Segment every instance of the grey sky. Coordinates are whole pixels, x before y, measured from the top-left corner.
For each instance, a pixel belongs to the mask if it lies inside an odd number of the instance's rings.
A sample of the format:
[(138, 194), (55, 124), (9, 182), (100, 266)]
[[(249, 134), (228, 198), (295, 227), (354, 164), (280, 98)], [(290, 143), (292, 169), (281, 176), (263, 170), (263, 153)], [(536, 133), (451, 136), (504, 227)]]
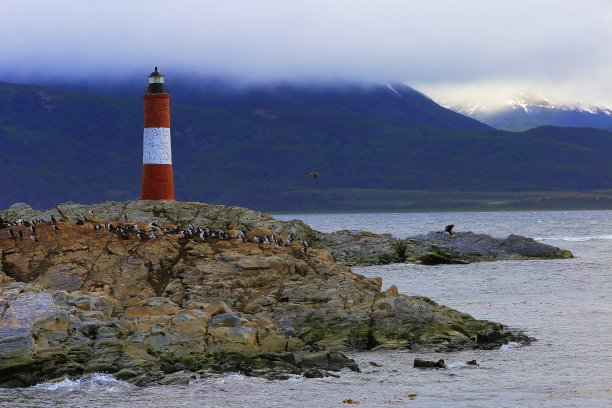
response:
[(0, 5), (0, 80), (11, 82), (37, 82), (38, 77), (88, 79), (101, 75), (118, 77), (148, 71), (156, 64), (166, 73), (177, 72), (211, 76), (228, 76), (241, 82), (279, 80), (322, 80), (401, 81), (434, 96), (467, 97), (476, 98), (487, 93), (486, 89), (526, 90), (543, 93), (559, 98), (612, 105), (612, 0), (431, 0), (427, 1), (393, 0), (275, 0), (190, 0), (158, 1), (115, 0), (97, 1), (75, 0), (1, 0)]

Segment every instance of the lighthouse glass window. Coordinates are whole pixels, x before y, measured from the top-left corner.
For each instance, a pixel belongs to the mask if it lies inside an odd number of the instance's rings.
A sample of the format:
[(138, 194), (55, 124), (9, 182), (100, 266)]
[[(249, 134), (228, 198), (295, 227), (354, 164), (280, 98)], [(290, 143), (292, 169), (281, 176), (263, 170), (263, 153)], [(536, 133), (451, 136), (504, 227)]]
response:
[(164, 77), (162, 76), (150, 76), (149, 79), (149, 83), (164, 83)]

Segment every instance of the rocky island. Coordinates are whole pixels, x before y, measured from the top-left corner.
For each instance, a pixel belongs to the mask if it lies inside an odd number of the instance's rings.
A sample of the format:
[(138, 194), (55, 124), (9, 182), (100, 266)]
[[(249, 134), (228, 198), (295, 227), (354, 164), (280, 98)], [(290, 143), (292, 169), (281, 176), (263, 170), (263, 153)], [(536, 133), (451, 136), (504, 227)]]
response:
[(570, 257), (568, 252), (519, 237), (498, 240), (467, 234), (450, 237), (434, 234), (401, 241), (389, 236), (351, 231), (323, 235), (298, 220), (282, 222), (264, 214), (243, 208), (193, 203), (150, 201), (131, 201), (85, 205), (66, 203), (46, 211), (37, 211), (22, 203), (0, 212), (0, 386), (25, 386), (48, 380), (102, 371), (138, 385), (178, 382), (215, 373), (236, 371), (277, 380), (298, 373), (308, 377), (325, 376), (343, 368), (360, 369), (343, 351), (400, 348), (443, 351), (497, 347), (509, 341), (528, 343), (531, 339), (519, 331), (488, 321), (480, 320), (422, 297), (399, 294), (394, 287), (381, 292), (381, 278), (372, 279), (353, 273), (347, 265), (388, 263), (435, 256), (463, 262), (511, 257)]

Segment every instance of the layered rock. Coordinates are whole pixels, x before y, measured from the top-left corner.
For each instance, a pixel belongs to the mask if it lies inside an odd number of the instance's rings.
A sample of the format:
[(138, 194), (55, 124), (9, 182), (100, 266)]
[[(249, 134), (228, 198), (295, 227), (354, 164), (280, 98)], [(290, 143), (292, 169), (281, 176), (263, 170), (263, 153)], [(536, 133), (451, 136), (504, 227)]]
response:
[(354, 230), (343, 230), (330, 233), (320, 234), (316, 243), (317, 246), (330, 252), (338, 263), (349, 266), (366, 265), (376, 265), (403, 262), (405, 258), (402, 246), (404, 242), (396, 238), (389, 234), (377, 234), (369, 232)]
[(489, 235), (470, 232), (458, 232), (451, 234), (444, 232), (431, 232), (427, 234), (412, 236), (406, 239), (398, 239), (388, 234), (374, 234), (369, 232), (345, 230), (319, 235), (317, 245), (330, 251), (338, 263), (350, 266), (365, 265), (376, 265), (403, 262), (414, 262), (428, 265), (447, 264), (463, 264), (484, 261), (540, 259), (562, 259), (574, 257), (570, 251), (538, 242), (533, 239), (518, 235), (511, 235), (506, 238), (495, 238)]
[[(288, 235), (317, 242), (317, 234), (299, 221), (285, 223), (245, 209), (188, 203), (131, 202), (82, 206), (70, 203), (46, 212), (37, 212), (25, 206), (16, 206), (0, 214), (4, 220), (40, 220), (33, 235), (27, 225), (12, 225), (13, 233), (23, 232), (24, 238), (10, 237), (7, 226), (0, 230), (0, 385), (26, 385), (49, 379), (92, 372), (107, 372), (137, 384), (168, 381), (172, 378), (188, 378), (214, 371), (236, 371), (278, 379), (288, 374), (319, 376), (344, 367), (357, 370), (355, 363), (340, 352), (347, 350), (364, 350), (379, 347), (406, 347), (422, 350), (452, 350), (495, 347), (510, 340), (528, 342), (528, 337), (492, 322), (478, 320), (423, 298), (400, 295), (394, 287), (381, 293), (381, 280), (363, 277), (334, 262), (331, 253), (317, 249), (303, 250), (297, 239), (290, 246), (243, 241), (229, 234), (226, 240), (216, 236), (187, 238), (171, 227), (189, 225), (245, 231), (249, 234), (276, 234), (284, 240)], [(109, 222), (114, 224), (97, 230), (94, 225)], [(54, 230), (51, 215), (56, 216), (58, 230)], [(150, 229), (156, 228), (156, 238), (149, 238)], [(120, 225), (131, 232), (117, 232)]]
[(451, 234), (443, 232), (431, 232), (425, 235), (414, 236), (407, 239), (406, 260), (434, 265), (444, 263), (467, 263), (481, 261), (534, 259), (562, 259), (574, 257), (570, 251), (538, 242), (533, 239), (517, 235), (510, 235), (506, 238), (495, 238), (485, 234), (479, 234), (471, 232), (458, 232)]

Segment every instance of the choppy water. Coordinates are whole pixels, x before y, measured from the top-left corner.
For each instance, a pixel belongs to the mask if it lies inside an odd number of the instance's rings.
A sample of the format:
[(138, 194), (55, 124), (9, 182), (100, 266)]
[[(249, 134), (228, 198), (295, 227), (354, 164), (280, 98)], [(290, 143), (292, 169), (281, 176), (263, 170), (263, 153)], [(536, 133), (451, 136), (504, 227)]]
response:
[[(402, 237), (440, 229), (448, 223), (454, 223), (457, 230), (470, 230), (502, 237), (514, 233), (534, 237), (541, 241), (571, 250), (576, 259), (543, 261), (517, 261), (428, 267), (411, 265), (395, 265), (355, 268), (357, 272), (370, 276), (383, 276), (383, 286), (395, 285), (404, 293), (428, 296), (436, 301), (469, 313), (476, 317), (498, 321), (521, 329), (540, 340), (531, 346), (522, 347), (512, 344), (490, 351), (470, 351), (446, 354), (416, 354), (402, 351), (357, 353), (351, 354), (362, 366), (362, 373), (343, 372), (341, 378), (311, 379), (296, 378), (275, 382), (233, 374), (197, 381), (187, 386), (162, 386), (138, 388), (104, 375), (95, 375), (22, 389), (0, 390), (0, 406), (17, 407), (115, 407), (245, 407), (327, 407), (348, 406), (342, 402), (348, 399), (360, 402), (361, 407), (429, 406), (478, 407), (503, 406), (556, 406), (612, 407), (612, 211), (578, 212), (450, 213), (414, 214), (282, 215), (281, 219), (299, 218), (319, 230), (357, 229), (390, 233)], [(414, 357), (433, 359), (444, 358), (449, 366), (447, 370), (420, 370), (411, 368)], [(472, 368), (463, 363), (475, 358), (481, 366)], [(369, 366), (370, 361), (378, 363), (381, 367)]]

